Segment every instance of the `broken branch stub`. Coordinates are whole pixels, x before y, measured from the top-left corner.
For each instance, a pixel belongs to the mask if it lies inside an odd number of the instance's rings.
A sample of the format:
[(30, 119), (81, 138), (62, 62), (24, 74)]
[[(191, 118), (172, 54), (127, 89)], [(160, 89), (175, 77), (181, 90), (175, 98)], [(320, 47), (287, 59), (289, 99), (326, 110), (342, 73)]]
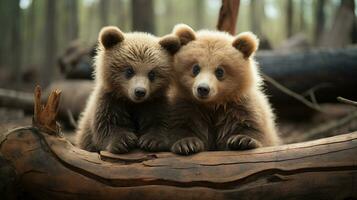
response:
[(57, 124), (56, 119), (58, 115), (59, 109), (59, 104), (60, 100), (61, 92), (60, 90), (55, 90), (51, 92), (45, 105), (44, 106), (41, 102), (41, 88), (40, 86), (36, 86), (34, 93), (34, 107), (33, 126), (37, 128), (41, 131), (45, 132), (52, 135), (60, 135), (60, 126)]

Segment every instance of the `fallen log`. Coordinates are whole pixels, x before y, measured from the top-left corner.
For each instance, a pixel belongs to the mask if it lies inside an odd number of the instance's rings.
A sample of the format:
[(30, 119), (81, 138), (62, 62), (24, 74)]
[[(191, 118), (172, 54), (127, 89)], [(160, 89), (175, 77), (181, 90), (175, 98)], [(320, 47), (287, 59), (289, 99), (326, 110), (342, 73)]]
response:
[[(261, 67), (262, 72), (274, 79), (281, 84), (294, 91), (301, 94), (312, 88), (321, 87), (314, 93), (318, 102), (337, 102), (335, 97), (342, 96), (352, 99), (357, 99), (357, 94), (354, 89), (357, 88), (357, 47), (349, 47), (351, 48), (339, 49), (331, 49), (311, 50), (303, 52), (285, 53), (276, 53), (269, 51), (258, 53), (257, 58)], [(298, 103), (293, 98), (277, 89), (269, 83), (267, 83), (267, 92), (271, 97), (272, 101), (276, 104), (293, 104)]]
[(204, 152), (190, 156), (180, 156), (165, 152), (155, 153), (134, 152), (127, 154), (112, 154), (108, 152), (91, 153), (77, 148), (61, 136), (60, 130), (55, 122), (60, 96), (60, 91), (52, 92), (46, 105), (41, 104), (41, 89), (35, 88), (35, 113), (32, 127), (19, 128), (9, 132), (0, 138), (0, 192), (6, 198), (17, 198), (23, 196), (39, 199), (190, 199), (284, 199), (292, 198), (297, 199), (346, 199), (357, 198), (356, 182), (357, 178), (357, 132), (308, 142), (243, 151)]
[[(256, 56), (262, 72), (269, 76), (288, 88), (298, 93), (303, 93), (312, 88), (320, 87), (316, 93), (316, 97), (319, 102), (336, 102), (336, 96), (344, 96), (355, 100), (357, 96), (353, 89), (357, 87), (357, 82), (355, 77), (357, 77), (357, 46), (353, 46), (348, 48), (334, 49), (315, 49), (304, 51), (285, 52), (273, 51), (259, 51)], [(267, 85), (267, 93), (271, 95), (272, 101), (276, 104), (299, 104), (299, 102), (277, 89), (269, 83)], [(86, 77), (88, 79), (92, 79), (92, 67), (88, 68), (81, 66), (76, 70), (80, 78)]]
[[(310, 100), (312, 94), (317, 103), (323, 103), (330, 102), (337, 103), (336, 96), (343, 96), (350, 99), (357, 99), (357, 94), (353, 88), (357, 88), (357, 47), (349, 47), (351, 48), (328, 50), (312, 50), (304, 52), (285, 53), (269, 51), (258, 52), (257, 59), (260, 64), (261, 71), (265, 74), (274, 79), (282, 85), (297, 93), (304, 95)], [(47, 91), (57, 88), (61, 89), (63, 93), (63, 101), (60, 105), (60, 118), (66, 122), (68, 118), (69, 112), (76, 119), (84, 107), (86, 99), (89, 95), (93, 86), (92, 82), (88, 80), (66, 80), (51, 84)], [(266, 92), (277, 111), (279, 116), (291, 118), (293, 114), (297, 117), (306, 117), (309, 111), (312, 115), (315, 111), (307, 107), (299, 101), (288, 95), (277, 88), (268, 81), (266, 84)], [(5, 90), (0, 90), (0, 106), (21, 108), (32, 113), (32, 99), (27, 97), (24, 93), (17, 93), (13, 91)], [(31, 94), (26, 95), (31, 97)]]
[[(2, 158), (13, 169), (7, 172), (8, 176), (16, 174), (14, 179), (6, 179), (6, 186), (16, 185), (32, 197), (38, 199), (138, 199), (202, 199), (286, 199), (290, 198), (299, 199), (340, 199), (357, 198), (356, 182), (357, 178), (357, 132), (309, 142), (246, 151), (226, 152), (204, 152), (193, 156), (185, 157), (174, 155), (170, 153), (134, 153), (123, 155), (114, 155), (107, 152), (93, 153), (78, 149), (63, 138), (48, 134), (35, 128), (30, 127), (17, 129), (7, 134), (1, 143), (0, 150)], [(3, 187), (0, 192), (5, 192)]]
[[(257, 59), (260, 64), (261, 71), (281, 84), (297, 93), (309, 95), (309, 89), (314, 95), (314, 97), (318, 103), (336, 102), (336, 96), (343, 96), (350, 99), (357, 99), (357, 94), (354, 89), (357, 88), (357, 47), (349, 47), (351, 48), (328, 50), (312, 50), (304, 52), (285, 53), (269, 51), (258, 52)], [(90, 81), (67, 80), (51, 84), (50, 89), (55, 88), (61, 89), (63, 93), (63, 103), (60, 104), (60, 117), (67, 117), (69, 109), (75, 118), (79, 115), (93, 86)], [(298, 107), (294, 113), (300, 112), (305, 105), (275, 87), (269, 81), (266, 85), (266, 91), (279, 114), (286, 113), (291, 114), (292, 107)], [(32, 100), (26, 97), (18, 99), (24, 96), (22, 93), (18, 95), (12, 92), (0, 90), (0, 105), (8, 107), (22, 107), (32, 112)], [(287, 105), (290, 112), (284, 111)], [(86, 76), (92, 76), (90, 71)], [(26, 95), (31, 97), (31, 94)]]

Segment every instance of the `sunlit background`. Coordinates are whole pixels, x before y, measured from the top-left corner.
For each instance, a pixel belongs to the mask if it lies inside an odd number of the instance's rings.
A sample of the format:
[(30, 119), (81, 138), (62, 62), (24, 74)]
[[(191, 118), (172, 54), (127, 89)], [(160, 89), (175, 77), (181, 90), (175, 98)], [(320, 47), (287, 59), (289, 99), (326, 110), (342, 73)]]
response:
[[(221, 0), (149, 0), (135, 7), (135, 1), (125, 0), (63, 0), (59, 1), (47, 0), (1, 0), (0, 5), (0, 18), (2, 26), (0, 33), (2, 40), (0, 44), (0, 76), (1, 80), (16, 79), (19, 83), (25, 74), (31, 74), (31, 79), (39, 79), (43, 73), (43, 69), (49, 69), (47, 76), (57, 78), (59, 73), (57, 67), (52, 67), (57, 64), (56, 60), (74, 40), (80, 41), (81, 45), (91, 46), (95, 43), (100, 27), (107, 25), (116, 25), (124, 31), (147, 31), (160, 36), (170, 33), (174, 25), (178, 23), (186, 23), (196, 29), (215, 29)], [(327, 46), (322, 39), (325, 33), (332, 29), (334, 24), (334, 18), (341, 4), (341, 0), (242, 0), (240, 6), (236, 32), (252, 31), (259, 36), (264, 43), (261, 48), (279, 49), (287, 38), (297, 35), (306, 42), (306, 47), (319, 46)], [(133, 23), (134, 16), (142, 13), (148, 14), (146, 25), (136, 29)], [(356, 14), (355, 1), (345, 1)], [(1, 85), (7, 84), (1, 81)]]

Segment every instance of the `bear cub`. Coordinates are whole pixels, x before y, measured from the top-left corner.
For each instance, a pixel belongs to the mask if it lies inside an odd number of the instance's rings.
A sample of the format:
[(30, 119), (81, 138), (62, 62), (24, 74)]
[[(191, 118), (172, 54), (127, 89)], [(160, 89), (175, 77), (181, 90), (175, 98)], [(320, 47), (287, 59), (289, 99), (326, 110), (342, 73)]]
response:
[(167, 140), (160, 135), (166, 135), (167, 123), (167, 114), (168, 104), (167, 93), (168, 87), (172, 74), (173, 53), (179, 49), (180, 42), (176, 36), (167, 36), (162, 38), (158, 38), (147, 33), (133, 32), (135, 33), (124, 33), (116, 27), (109, 26), (102, 29), (99, 35), (99, 43), (98, 52), (95, 62), (95, 86), (80, 119), (77, 131), (77, 141), (80, 148), (90, 151), (98, 151), (105, 150), (115, 153), (124, 153), (129, 151), (138, 146), (145, 150), (154, 151), (160, 151), (168, 148)]
[(258, 38), (250, 32), (241, 33), (235, 37), (223, 32), (205, 30), (196, 32), (187, 25), (181, 24), (174, 27), (173, 34), (178, 37), (182, 46), (174, 57), (174, 78), (172, 89), (170, 90), (171, 108), (169, 124), (171, 149), (174, 153), (186, 155), (206, 150), (243, 150), (279, 144), (279, 140), (274, 122), (275, 118), (267, 98), (262, 89), (262, 80), (256, 63), (254, 59), (254, 54), (258, 47)]

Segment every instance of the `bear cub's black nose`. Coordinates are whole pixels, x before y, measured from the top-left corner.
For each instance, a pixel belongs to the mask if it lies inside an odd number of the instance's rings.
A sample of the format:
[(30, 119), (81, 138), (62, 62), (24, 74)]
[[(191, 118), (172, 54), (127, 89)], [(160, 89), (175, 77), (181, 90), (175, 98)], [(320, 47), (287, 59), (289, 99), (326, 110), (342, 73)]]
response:
[(139, 88), (135, 88), (135, 96), (140, 98), (145, 96), (146, 94), (146, 89), (145, 88), (137, 87)]
[(197, 91), (200, 97), (207, 97), (210, 91), (210, 87), (206, 84), (200, 84), (197, 89)]

